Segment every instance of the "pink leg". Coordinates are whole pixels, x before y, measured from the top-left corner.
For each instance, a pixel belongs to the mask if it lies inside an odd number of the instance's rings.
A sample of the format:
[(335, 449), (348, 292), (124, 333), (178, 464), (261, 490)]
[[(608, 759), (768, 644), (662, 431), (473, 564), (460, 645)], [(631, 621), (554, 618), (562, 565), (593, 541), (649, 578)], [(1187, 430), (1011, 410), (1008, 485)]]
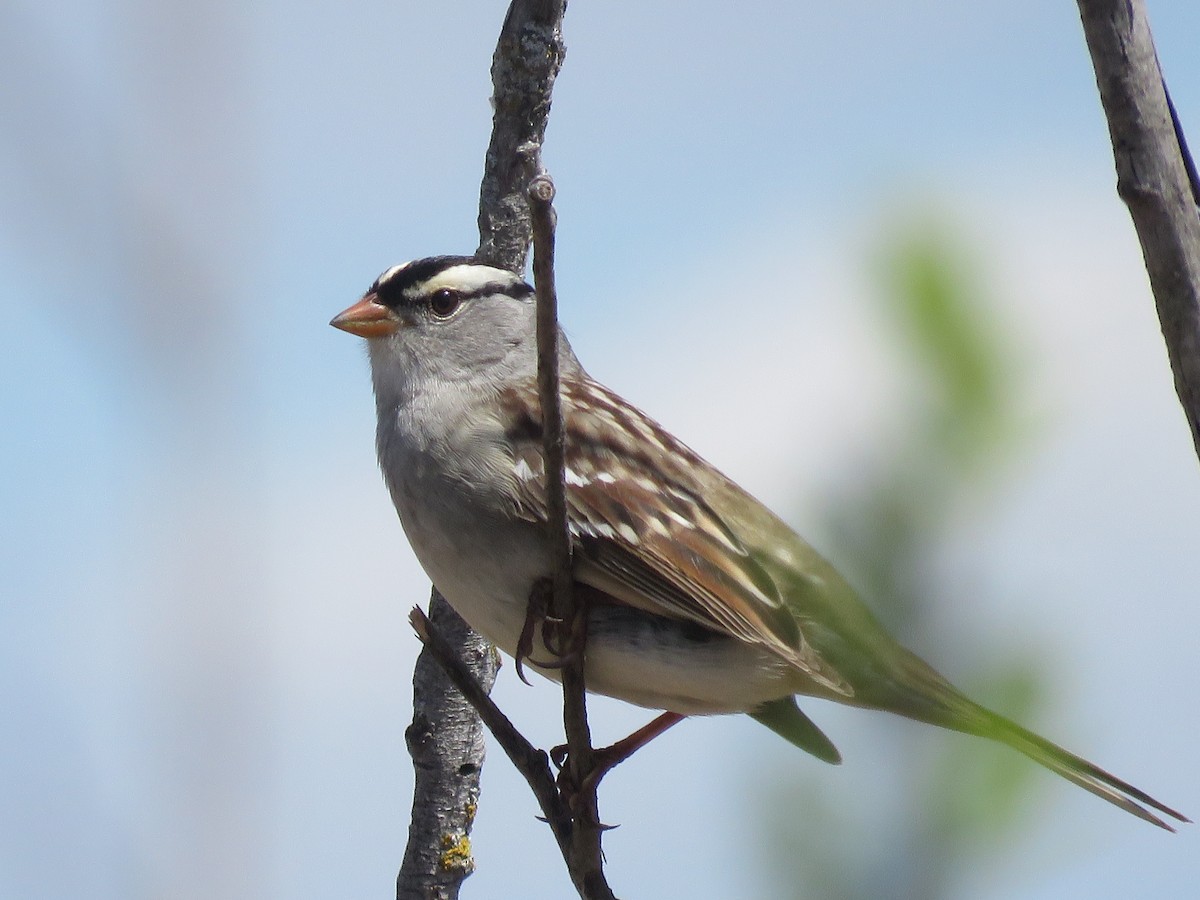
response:
[[(595, 767), (587, 777), (587, 782), (597, 783), (607, 772), (630, 757), (639, 749), (685, 718), (681, 713), (665, 712), (646, 725), (624, 738), (606, 747), (595, 749)], [(566, 762), (568, 748), (564, 744), (551, 749), (551, 758), (561, 770)]]
[(607, 771), (630, 757), (639, 749), (685, 718), (682, 714), (671, 712), (664, 712), (645, 726), (610, 746), (596, 750), (598, 763)]

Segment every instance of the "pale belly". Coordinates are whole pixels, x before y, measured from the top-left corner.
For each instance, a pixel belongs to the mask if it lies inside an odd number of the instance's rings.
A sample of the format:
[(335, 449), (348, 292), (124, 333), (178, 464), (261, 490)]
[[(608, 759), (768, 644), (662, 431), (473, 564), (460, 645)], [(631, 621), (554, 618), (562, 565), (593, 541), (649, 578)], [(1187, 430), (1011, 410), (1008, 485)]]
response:
[[(584, 676), (588, 690), (648, 708), (669, 710), (687, 715), (744, 712), (801, 690), (798, 672), (770, 651), (693, 625), (652, 615), (629, 607), (604, 605), (591, 610)], [(542, 530), (534, 525), (515, 528), (512, 522), (492, 523), (477, 515), (453, 528), (413, 527), (416, 523), (401, 514), (414, 551), (434, 584), (466, 622), (512, 657), (526, 621), (529, 594), (533, 584), (550, 570)], [(538, 668), (531, 660), (552, 658), (535, 628), (535, 645), (525, 665), (556, 681), (558, 670)]]

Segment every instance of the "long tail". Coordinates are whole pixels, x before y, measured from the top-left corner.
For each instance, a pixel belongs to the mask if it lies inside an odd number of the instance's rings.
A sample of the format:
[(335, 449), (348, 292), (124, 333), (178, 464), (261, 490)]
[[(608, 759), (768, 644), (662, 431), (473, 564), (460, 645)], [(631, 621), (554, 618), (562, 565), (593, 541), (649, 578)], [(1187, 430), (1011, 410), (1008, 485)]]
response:
[(1172, 826), (1144, 807), (1149, 807), (1177, 821), (1187, 823), (1191, 820), (1137, 788), (1095, 765), (1005, 718), (976, 705), (977, 715), (982, 717), (983, 725), (971, 732), (1005, 743), (1068, 780), (1134, 815), (1169, 831), (1176, 831)]
[(870, 705), (925, 722), (1004, 743), (1073, 783), (1144, 820), (1172, 832), (1174, 828), (1149, 809), (1185, 824), (1191, 820), (1142, 791), (1086, 760), (970, 700), (915, 655), (907, 654), (885, 682), (892, 688), (861, 699)]

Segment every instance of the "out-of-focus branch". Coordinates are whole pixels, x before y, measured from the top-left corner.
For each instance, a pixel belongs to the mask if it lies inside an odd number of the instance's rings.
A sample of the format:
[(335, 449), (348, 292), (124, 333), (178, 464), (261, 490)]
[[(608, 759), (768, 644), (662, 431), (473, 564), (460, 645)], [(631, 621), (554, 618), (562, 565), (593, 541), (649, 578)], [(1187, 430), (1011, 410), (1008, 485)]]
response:
[(537, 306), (538, 383), (542, 422), (544, 465), (547, 494), (547, 536), (553, 557), (553, 614), (564, 630), (562, 681), (564, 692), (564, 724), (568, 750), (566, 777), (572, 801), (573, 832), (567, 862), (573, 881), (584, 900), (608, 900), (614, 896), (604, 876), (596, 779), (590, 777), (596, 767), (586, 710), (584, 664), (587, 624), (587, 600), (574, 592), (572, 554), (566, 499), (565, 437), (559, 381), (559, 332), (554, 268), (555, 212), (552, 203), (555, 191), (553, 181), (543, 172), (532, 181), (528, 189), (534, 247), (533, 267)]
[(1118, 192), (1128, 207), (1139, 237), (1178, 394), (1190, 426), (1196, 451), (1200, 455), (1200, 217), (1188, 168), (1189, 154), (1169, 102), (1152, 39), (1144, 0), (1078, 0), (1081, 18), (1109, 128), (1118, 176)]
[[(474, 868), (468, 838), (478, 799), (484, 751), (480, 719), (426, 648), (419, 657), (414, 677), (414, 719), (407, 736), (415, 767), (414, 805), (405, 855), (397, 882), (399, 900), (454, 900), (462, 881)], [(492, 62), (494, 122), (481, 188), (479, 223), (481, 242), (476, 255), (486, 262), (520, 272), (524, 270), (531, 234), (526, 188), (537, 171), (538, 156), (550, 108), (551, 91), (565, 52), (560, 28), (566, 0), (513, 0), (502, 28)], [(466, 626), (435, 589), (430, 601), (430, 617), (438, 633), (446, 637), (456, 657), (469, 663), (474, 679), (487, 692), (494, 681), (498, 660), (494, 650)]]

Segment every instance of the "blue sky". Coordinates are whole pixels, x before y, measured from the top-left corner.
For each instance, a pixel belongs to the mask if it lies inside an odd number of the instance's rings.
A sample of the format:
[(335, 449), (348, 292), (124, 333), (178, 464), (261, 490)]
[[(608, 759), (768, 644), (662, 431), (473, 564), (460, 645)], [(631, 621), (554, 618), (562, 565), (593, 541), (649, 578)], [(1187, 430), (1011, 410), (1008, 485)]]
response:
[[(374, 469), (372, 404), (362, 348), (325, 324), (389, 264), (421, 255), (472, 250), (481, 159), (490, 127), (488, 67), (503, 4), (103, 4), (12, 4), (1, 11), (0, 284), (6, 307), (0, 406), (14, 425), (4, 443), (0, 564), (0, 896), (315, 897), (387, 894), (403, 842), (411, 774), (403, 746), (412, 658), (407, 609), (428, 594)], [(1039, 728), (1188, 812), (1200, 811), (1194, 752), (1200, 480), (1170, 382), (1134, 235), (1114, 190), (1111, 153), (1073, 3), (769, 3), (750, 17), (719, 5), (573, 4), (545, 158), (559, 185), (559, 284), (564, 322), (586, 364), (821, 543), (819, 504), (865, 446), (887, 446), (895, 378), (868, 268), (882, 233), (912, 214), (937, 217), (979, 256), (996, 308), (1030, 346), (1024, 379), (1040, 428), (1003, 494), (946, 539), (944, 574), (989, 589), (946, 608), (946, 645), (926, 649), (945, 670), (988, 647), (1053, 647), (1054, 692)], [(689, 860), (669, 873), (672, 892), (702, 898), (764, 893), (746, 774), (762, 768), (812, 777), (811, 764), (750, 721), (689, 721), (605, 783), (605, 813), (623, 824), (606, 842), (617, 892), (663, 894), (663, 859)], [(1180, 896), (1200, 878), (1194, 835), (1164, 836), (1047, 777), (1037, 828), (983, 873), (964, 876), (964, 898)], [(467, 895), (561, 897), (569, 890), (554, 848), (518, 778), (493, 753), (476, 841), (480, 869)], [(1177, 0), (1151, 5), (1160, 55), (1184, 123), (1200, 143), (1200, 7)], [(848, 762), (826, 776), (851, 804), (905, 774), (851, 710), (819, 709)], [(520, 686), (506, 667), (497, 694), (541, 745), (556, 743), (556, 691)], [(597, 733), (615, 738), (645, 714), (599, 702)]]

